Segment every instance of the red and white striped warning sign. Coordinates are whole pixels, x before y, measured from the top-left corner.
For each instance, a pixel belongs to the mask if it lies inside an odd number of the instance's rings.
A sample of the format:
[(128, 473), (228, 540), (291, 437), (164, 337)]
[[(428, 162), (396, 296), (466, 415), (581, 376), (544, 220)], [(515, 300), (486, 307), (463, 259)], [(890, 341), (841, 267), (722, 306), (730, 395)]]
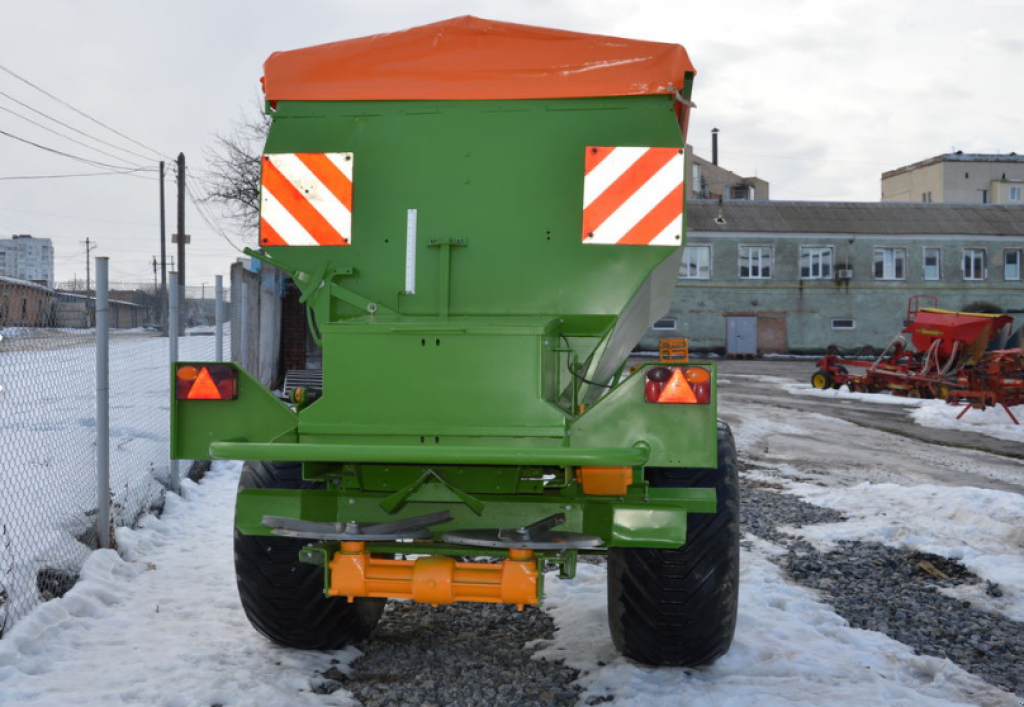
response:
[(289, 153), (264, 155), (262, 160), (260, 245), (316, 246), (321, 245), (349, 245), (351, 241), (353, 174), (353, 153)]
[(584, 182), (583, 243), (590, 244), (648, 245), (679, 246), (682, 242), (682, 220), (684, 203), (685, 161), (682, 149), (654, 147), (587, 147)]

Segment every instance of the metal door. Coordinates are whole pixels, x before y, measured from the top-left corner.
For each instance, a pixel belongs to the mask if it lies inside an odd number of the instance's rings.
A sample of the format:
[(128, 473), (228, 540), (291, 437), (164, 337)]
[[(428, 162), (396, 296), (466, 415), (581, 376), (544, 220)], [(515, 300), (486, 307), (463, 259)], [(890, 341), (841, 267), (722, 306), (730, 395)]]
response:
[(727, 355), (757, 355), (757, 317), (727, 317)]

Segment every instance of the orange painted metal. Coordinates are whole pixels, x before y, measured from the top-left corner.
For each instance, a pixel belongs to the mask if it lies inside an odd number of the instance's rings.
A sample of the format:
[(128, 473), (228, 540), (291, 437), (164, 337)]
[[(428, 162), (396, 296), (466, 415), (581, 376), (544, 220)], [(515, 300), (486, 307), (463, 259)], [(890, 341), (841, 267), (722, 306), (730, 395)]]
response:
[(329, 564), (330, 574), (329, 596), (347, 597), (350, 603), (358, 597), (401, 598), (435, 606), (457, 602), (510, 603), (522, 610), (525, 605), (538, 605), (538, 564), (531, 550), (509, 550), (509, 559), (495, 564), (460, 562), (448, 556), (432, 556), (409, 560), (384, 559), (371, 556), (361, 542), (344, 542)]
[(678, 339), (661, 339), (659, 342), (659, 362), (689, 362), (688, 339), (682, 338)]
[(584, 494), (589, 495), (621, 496), (625, 494), (633, 479), (632, 467), (626, 466), (605, 467), (589, 466), (577, 467), (577, 479), (581, 484)]
[(684, 48), (676, 44), (633, 40), (502, 22), (464, 16), (403, 30), (271, 54), (265, 64), (264, 88), (268, 101), (435, 100), (496, 100), (668, 94), (683, 88), (686, 77), (696, 72)]

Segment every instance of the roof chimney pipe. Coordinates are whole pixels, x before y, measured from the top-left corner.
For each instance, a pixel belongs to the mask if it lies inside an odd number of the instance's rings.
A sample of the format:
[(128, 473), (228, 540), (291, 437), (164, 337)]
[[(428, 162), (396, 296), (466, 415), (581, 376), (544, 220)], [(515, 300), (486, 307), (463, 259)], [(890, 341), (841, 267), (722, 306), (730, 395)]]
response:
[(712, 132), (712, 163), (717, 166), (718, 164), (718, 138), (719, 128), (713, 128), (711, 132)]

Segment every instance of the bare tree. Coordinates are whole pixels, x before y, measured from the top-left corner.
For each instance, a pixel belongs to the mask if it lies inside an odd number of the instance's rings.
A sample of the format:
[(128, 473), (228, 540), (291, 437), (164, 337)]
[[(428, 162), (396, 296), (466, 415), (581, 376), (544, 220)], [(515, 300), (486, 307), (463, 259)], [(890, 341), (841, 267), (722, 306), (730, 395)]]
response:
[(231, 135), (217, 134), (214, 147), (207, 151), (208, 171), (206, 182), (206, 200), (217, 204), (248, 233), (257, 234), (259, 225), (260, 169), (260, 159), (270, 126), (270, 119), (260, 110), (257, 114), (244, 113), (235, 123)]

